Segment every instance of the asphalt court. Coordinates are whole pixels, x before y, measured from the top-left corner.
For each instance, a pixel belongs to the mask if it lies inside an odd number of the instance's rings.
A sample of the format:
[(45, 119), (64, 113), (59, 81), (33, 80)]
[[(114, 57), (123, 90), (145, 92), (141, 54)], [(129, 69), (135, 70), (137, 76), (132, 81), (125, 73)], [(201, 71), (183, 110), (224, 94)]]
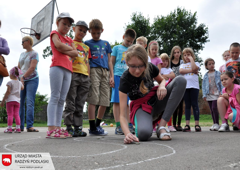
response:
[[(49, 152), (52, 158), (53, 163), (56, 170), (73, 170), (77, 169), (81, 170), (96, 169), (122, 169), (126, 170), (145, 169), (230, 169), (240, 169), (240, 131), (222, 132), (210, 132), (208, 127), (203, 127), (201, 132), (172, 132), (172, 141), (160, 141), (154, 133), (148, 142), (140, 142), (140, 144), (123, 144), (123, 140), (124, 136), (115, 135), (114, 133), (115, 127), (105, 127), (103, 128), (109, 132), (108, 136), (101, 137), (99, 136), (90, 136), (77, 138), (59, 139), (45, 139), (47, 128), (36, 128), (40, 130), (40, 133), (26, 132), (26, 131), (20, 134), (3, 134), (4, 128), (0, 128), (0, 152)], [(87, 132), (89, 130), (83, 129)]]

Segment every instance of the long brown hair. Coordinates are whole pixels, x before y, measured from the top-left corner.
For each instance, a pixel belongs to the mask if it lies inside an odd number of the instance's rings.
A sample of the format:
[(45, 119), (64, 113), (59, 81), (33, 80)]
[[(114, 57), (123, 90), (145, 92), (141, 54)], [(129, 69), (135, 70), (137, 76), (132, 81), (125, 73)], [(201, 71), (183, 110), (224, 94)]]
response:
[[(174, 46), (171, 51), (170, 58), (170, 63), (174, 58), (174, 52), (177, 48), (179, 50), (182, 55), (182, 52), (180, 46)], [(181, 54), (180, 57), (179, 59), (181, 59)]]
[[(137, 44), (135, 44), (128, 48), (127, 52), (126, 53), (126, 60), (127, 64), (128, 62), (133, 56), (136, 57), (144, 63), (145, 67), (145, 69), (142, 75), (140, 76), (146, 78), (147, 82), (149, 80), (151, 80), (149, 71), (148, 58), (147, 52), (145, 50), (141, 45)], [(140, 89), (139, 89), (142, 94), (146, 94), (149, 90), (144, 84), (144, 80), (142, 80), (140, 85)]]

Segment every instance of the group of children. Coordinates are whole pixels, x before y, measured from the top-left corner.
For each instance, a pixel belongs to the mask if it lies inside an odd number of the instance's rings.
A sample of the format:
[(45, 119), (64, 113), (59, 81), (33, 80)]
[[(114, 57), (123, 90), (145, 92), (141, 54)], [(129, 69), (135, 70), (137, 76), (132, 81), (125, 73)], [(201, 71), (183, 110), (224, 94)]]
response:
[[(106, 109), (110, 104), (110, 87), (112, 88), (111, 103), (113, 103), (113, 112), (116, 125), (115, 134), (123, 135), (124, 133), (121, 127), (120, 120), (120, 109), (119, 88), (121, 77), (128, 68), (139, 69), (147, 66), (137, 66), (126, 63), (126, 52), (135, 40), (137, 44), (141, 45), (144, 50), (147, 46), (147, 39), (143, 36), (136, 38), (136, 32), (132, 29), (127, 29), (124, 34), (122, 44), (115, 46), (112, 50), (108, 41), (100, 40), (101, 35), (104, 30), (101, 21), (97, 19), (93, 19), (88, 25), (83, 21), (78, 21), (73, 28), (75, 35), (74, 40), (66, 36), (74, 21), (68, 13), (60, 13), (56, 19), (57, 30), (52, 31), (50, 37), (50, 42), (53, 54), (52, 61), (50, 68), (50, 80), (51, 94), (47, 110), (48, 115), (48, 125), (47, 138), (59, 138), (64, 139), (70, 137), (80, 137), (88, 135), (82, 130), (83, 114), (83, 108), (86, 100), (88, 103), (89, 135), (107, 135), (108, 133), (100, 125)], [(167, 84), (181, 74), (185, 78), (187, 83), (184, 95), (173, 114), (173, 124), (171, 118), (168, 123), (168, 127), (170, 131), (180, 131), (187, 132), (191, 131), (190, 124), (191, 106), (193, 110), (195, 122), (195, 131), (200, 133), (198, 100), (199, 90), (199, 80), (198, 73), (200, 69), (200, 64), (195, 61), (196, 57), (192, 48), (185, 48), (182, 52), (180, 46), (174, 46), (169, 57), (165, 52), (158, 57), (159, 46), (157, 41), (151, 41), (147, 49), (148, 61), (157, 67), (161, 76)], [(209, 58), (205, 61), (205, 67), (208, 71), (204, 76), (202, 85), (203, 97), (205, 101), (208, 101), (213, 120), (213, 125), (209, 130), (216, 131), (228, 131), (229, 129), (227, 122), (228, 119), (239, 128), (240, 120), (238, 111), (240, 102), (239, 85), (234, 84), (236, 78), (240, 77), (238, 71), (239, 67), (238, 64), (240, 49), (239, 43), (234, 43), (230, 46), (230, 50), (224, 52), (223, 57), (227, 63), (219, 69), (223, 74), (215, 70), (215, 63), (213, 59)], [(8, 126), (12, 125), (12, 108), (17, 108), (17, 104), (8, 101), (13, 101), (9, 99), (19, 95), (21, 89), (25, 87), (16, 81), (20, 70), (14, 67), (10, 72), (10, 78), (12, 79), (8, 84), (8, 90), (1, 104), (2, 107), (6, 99), (7, 103), (8, 119)], [(186, 126), (182, 128), (181, 123), (183, 108), (183, 99), (185, 103)], [(130, 120), (128, 106), (127, 110), (129, 131), (134, 134), (135, 130)], [(19, 132), (19, 115), (14, 115), (16, 120), (16, 132)], [(93, 39), (82, 42), (88, 31), (91, 35)], [(66, 130), (61, 128), (62, 117), (66, 126)], [(219, 113), (222, 120), (221, 128), (219, 125)], [(131, 95), (139, 95), (139, 92), (132, 92)], [(97, 110), (97, 116), (95, 119), (96, 106), (99, 106)], [(129, 96), (126, 102), (129, 107)], [(64, 102), (66, 102), (65, 109), (63, 109)], [(137, 78), (137, 72), (133, 72)], [(21, 101), (15, 100), (18, 104)], [(162, 93), (166, 92), (163, 89)], [(230, 56), (231, 60), (228, 60)]]

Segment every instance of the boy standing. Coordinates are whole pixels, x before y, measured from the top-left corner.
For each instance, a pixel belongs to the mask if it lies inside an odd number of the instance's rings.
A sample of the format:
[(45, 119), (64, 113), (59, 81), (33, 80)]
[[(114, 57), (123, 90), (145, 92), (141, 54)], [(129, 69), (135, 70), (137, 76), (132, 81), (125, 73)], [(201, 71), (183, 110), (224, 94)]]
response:
[[(89, 133), (91, 135), (108, 135), (107, 131), (104, 131), (100, 125), (102, 119), (104, 115), (106, 109), (110, 104), (109, 100), (110, 96), (110, 87), (114, 87), (113, 68), (112, 64), (110, 60), (110, 55), (112, 51), (110, 44), (106, 41), (100, 39), (101, 34), (103, 31), (103, 27), (101, 21), (97, 19), (93, 19), (89, 24), (89, 31), (92, 35), (92, 39), (85, 42), (85, 44), (89, 46), (91, 51), (90, 67), (90, 71), (91, 77), (90, 75), (91, 83), (90, 90), (88, 95), (87, 102), (89, 103), (88, 112), (89, 122), (90, 126)], [(97, 118), (95, 123), (95, 111), (96, 105), (99, 105)], [(109, 85), (110, 82), (110, 86)]]
[[(120, 125), (120, 120), (119, 93), (119, 88), (120, 78), (125, 70), (129, 69), (128, 68), (125, 61), (125, 55), (128, 48), (128, 47), (132, 45), (136, 37), (136, 32), (132, 29), (127, 29), (124, 34), (123, 37), (123, 43), (120, 45), (114, 46), (112, 50), (111, 58), (112, 64), (114, 67), (114, 87), (112, 88), (112, 92), (111, 101), (113, 104), (113, 112), (116, 124), (115, 134), (120, 135), (124, 135)], [(129, 128), (132, 134), (133, 133), (134, 135), (135, 131), (132, 124), (130, 122), (129, 124)], [(128, 110), (129, 112), (129, 107)]]
[[(227, 71), (229, 71), (233, 73), (239, 84), (240, 84), (240, 60), (239, 56), (240, 52), (240, 44), (236, 42), (235, 42), (230, 45), (229, 54), (230, 52), (230, 57), (231, 59), (227, 61), (225, 69)], [(233, 125), (233, 130), (239, 130), (238, 127), (237, 127)]]
[[(78, 52), (78, 56), (72, 60), (72, 66), (73, 70), (71, 83), (68, 94), (67, 93), (66, 104), (65, 109), (63, 113), (64, 123), (67, 127), (67, 131), (74, 137), (83, 137), (87, 135), (85, 131), (84, 133), (82, 130), (83, 112), (83, 108), (89, 91), (90, 83), (90, 70), (89, 63), (88, 59), (91, 58), (91, 55), (89, 47), (82, 42), (82, 41), (86, 34), (88, 29), (88, 25), (83, 21), (78, 21), (75, 27), (73, 27), (73, 31), (75, 32), (75, 37), (73, 41)], [(72, 125), (74, 126), (74, 130), (73, 131)]]
[[(147, 46), (147, 43), (148, 39), (146, 37), (142, 36), (138, 37), (136, 40), (136, 44), (138, 44), (144, 47), (145, 50)], [(148, 62), (152, 63), (151, 62), (151, 60), (149, 56), (148, 57)]]

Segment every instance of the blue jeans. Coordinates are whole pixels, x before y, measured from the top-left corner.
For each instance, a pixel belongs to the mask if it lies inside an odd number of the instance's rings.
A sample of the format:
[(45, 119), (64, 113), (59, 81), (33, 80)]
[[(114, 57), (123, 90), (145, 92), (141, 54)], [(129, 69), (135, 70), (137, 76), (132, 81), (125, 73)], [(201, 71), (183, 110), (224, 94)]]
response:
[(0, 87), (3, 81), (3, 76), (0, 75)]
[(24, 90), (21, 91), (20, 96), (21, 100), (20, 105), (20, 110), (19, 112), (21, 123), (20, 129), (24, 129), (25, 117), (25, 100), (26, 102), (26, 109), (27, 109), (26, 113), (26, 117), (27, 129), (33, 127), (34, 119), (34, 111), (35, 97), (37, 90), (39, 82), (39, 78), (38, 77), (34, 79), (29, 81), (25, 81), (24, 84)]
[(199, 121), (199, 112), (198, 101), (199, 89), (189, 88), (191, 89), (186, 89), (184, 96), (185, 106), (185, 118), (186, 120), (190, 120), (191, 114), (191, 105), (193, 109), (194, 117), (195, 121)]

